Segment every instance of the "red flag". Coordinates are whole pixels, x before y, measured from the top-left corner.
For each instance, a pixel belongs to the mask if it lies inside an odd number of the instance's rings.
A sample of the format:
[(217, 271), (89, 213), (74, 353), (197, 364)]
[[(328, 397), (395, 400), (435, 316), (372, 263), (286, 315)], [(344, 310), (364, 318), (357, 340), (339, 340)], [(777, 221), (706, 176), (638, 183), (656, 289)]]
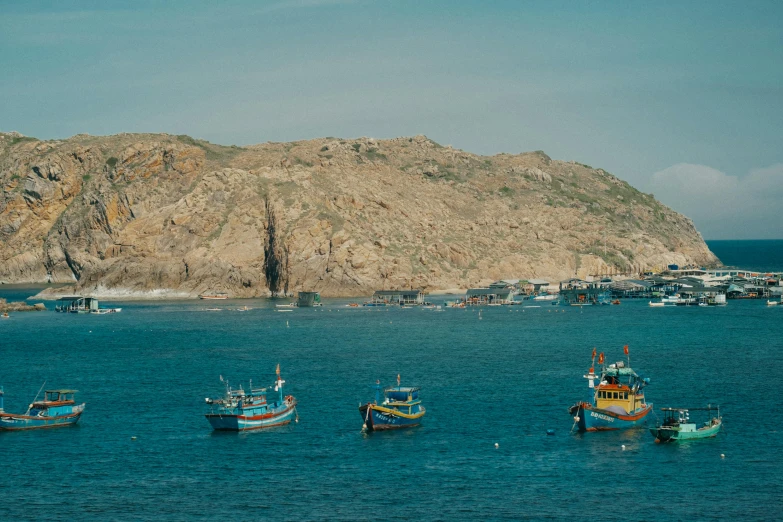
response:
[(604, 354), (602, 351), (599, 355), (598, 363), (601, 364), (603, 364), (604, 360)]
[(596, 356), (596, 349), (595, 346), (592, 352), (592, 358), (594, 359)]
[(624, 352), (626, 356), (629, 355), (629, 350), (628, 345), (625, 345), (624, 348)]

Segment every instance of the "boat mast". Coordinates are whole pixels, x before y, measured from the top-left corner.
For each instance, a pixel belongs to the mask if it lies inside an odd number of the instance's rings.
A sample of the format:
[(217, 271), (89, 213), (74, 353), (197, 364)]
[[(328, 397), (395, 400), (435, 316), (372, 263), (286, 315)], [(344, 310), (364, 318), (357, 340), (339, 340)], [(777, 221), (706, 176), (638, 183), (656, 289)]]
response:
[(277, 379), (275, 385), (275, 391), (279, 391), (279, 404), (283, 405), (283, 393), (282, 388), (285, 381), (281, 379), (280, 370), (280, 366), (278, 362), (276, 372)]
[(28, 407), (28, 409), (25, 415), (28, 415), (31, 410), (32, 410), (33, 406), (34, 403), (38, 401), (36, 400), (45, 386), (46, 382), (45, 380), (35, 397), (34, 401)]

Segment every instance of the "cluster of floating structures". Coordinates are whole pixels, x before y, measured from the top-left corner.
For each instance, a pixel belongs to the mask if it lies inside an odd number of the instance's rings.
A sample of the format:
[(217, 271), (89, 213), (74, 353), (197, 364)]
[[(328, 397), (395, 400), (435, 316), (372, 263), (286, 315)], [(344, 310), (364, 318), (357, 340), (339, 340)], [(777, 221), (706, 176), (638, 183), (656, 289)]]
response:
[[(604, 353), (597, 354), (593, 348), (591, 366), (584, 378), (588, 380), (588, 395), (568, 409), (574, 420), (571, 431), (587, 432), (621, 430), (642, 427), (653, 410), (653, 405), (646, 402), (644, 390), (651, 380), (638, 374), (630, 366), (629, 350), (627, 344), (623, 349), (628, 361), (606, 363)], [(297, 401), (293, 395), (284, 395), (283, 389), (286, 381), (282, 379), (279, 364), (276, 369), (273, 393), (267, 388), (254, 388), (251, 380), (247, 391), (241, 386), (234, 388), (220, 376), (225, 386), (225, 394), (219, 398), (204, 398), (208, 409), (204, 416), (215, 431), (248, 431), (287, 425), (293, 420), (298, 422)], [(372, 387), (375, 393), (374, 400), (359, 405), (358, 409), (363, 421), (362, 431), (367, 432), (419, 427), (426, 412), (419, 395), (420, 387), (401, 386), (401, 378), (398, 374), (396, 386), (383, 387), (378, 380)], [(47, 390), (41, 402), (37, 396), (23, 415), (4, 412), (3, 390), (0, 386), (0, 430), (24, 430), (70, 426), (77, 424), (85, 408), (85, 403), (77, 404), (74, 398), (76, 390), (64, 389)], [(661, 408), (665, 419), (649, 429), (657, 442), (670, 442), (715, 437), (723, 426), (719, 406), (706, 408)], [(701, 425), (691, 421), (689, 411), (707, 410), (710, 414), (709, 419)], [(546, 434), (555, 435), (554, 430), (549, 429)], [(599, 368), (596, 372), (596, 356)]]

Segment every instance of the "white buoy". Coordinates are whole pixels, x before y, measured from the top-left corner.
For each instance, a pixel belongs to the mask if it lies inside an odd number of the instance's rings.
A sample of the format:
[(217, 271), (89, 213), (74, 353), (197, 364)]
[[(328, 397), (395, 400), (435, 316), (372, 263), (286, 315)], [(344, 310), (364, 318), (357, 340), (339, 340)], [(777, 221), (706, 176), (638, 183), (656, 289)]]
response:
[(580, 417), (579, 416), (575, 416), (574, 419), (575, 422), (579, 422), (580, 421)]
[(725, 454), (721, 454), (721, 457), (722, 459), (725, 458)]
[(137, 437), (136, 436), (132, 436), (131, 439), (132, 441), (136, 441), (137, 439)]
[(623, 451), (627, 448), (625, 447), (627, 446), (623, 445), (621, 447)]
[(499, 443), (495, 443), (495, 445), (494, 445), (496, 449), (499, 448)]
[(287, 320), (286, 322), (286, 327), (288, 328), (289, 327), (289, 323)]

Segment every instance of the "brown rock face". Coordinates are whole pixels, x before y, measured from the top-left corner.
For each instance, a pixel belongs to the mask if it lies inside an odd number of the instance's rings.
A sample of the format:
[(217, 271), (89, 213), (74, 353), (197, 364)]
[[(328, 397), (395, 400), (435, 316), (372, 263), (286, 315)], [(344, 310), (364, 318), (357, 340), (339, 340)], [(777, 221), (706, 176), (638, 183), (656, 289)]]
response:
[(67, 140), (44, 142), (14, 134), (0, 134), (0, 282), (74, 281), (78, 291), (113, 297), (193, 296), (206, 291), (224, 291), (236, 296), (256, 296), (316, 289), (326, 295), (365, 295), (376, 289), (420, 287), (430, 291), (475, 286), (495, 279), (545, 277), (555, 280), (622, 270), (660, 268), (669, 263), (717, 263), (690, 221), (605, 171), (570, 162), (554, 161), (541, 152), (483, 157), (439, 145), (422, 136), (387, 140), (330, 138), (290, 143), (270, 143), (244, 148), (219, 146), (184, 136), (156, 135), (76, 136)]

